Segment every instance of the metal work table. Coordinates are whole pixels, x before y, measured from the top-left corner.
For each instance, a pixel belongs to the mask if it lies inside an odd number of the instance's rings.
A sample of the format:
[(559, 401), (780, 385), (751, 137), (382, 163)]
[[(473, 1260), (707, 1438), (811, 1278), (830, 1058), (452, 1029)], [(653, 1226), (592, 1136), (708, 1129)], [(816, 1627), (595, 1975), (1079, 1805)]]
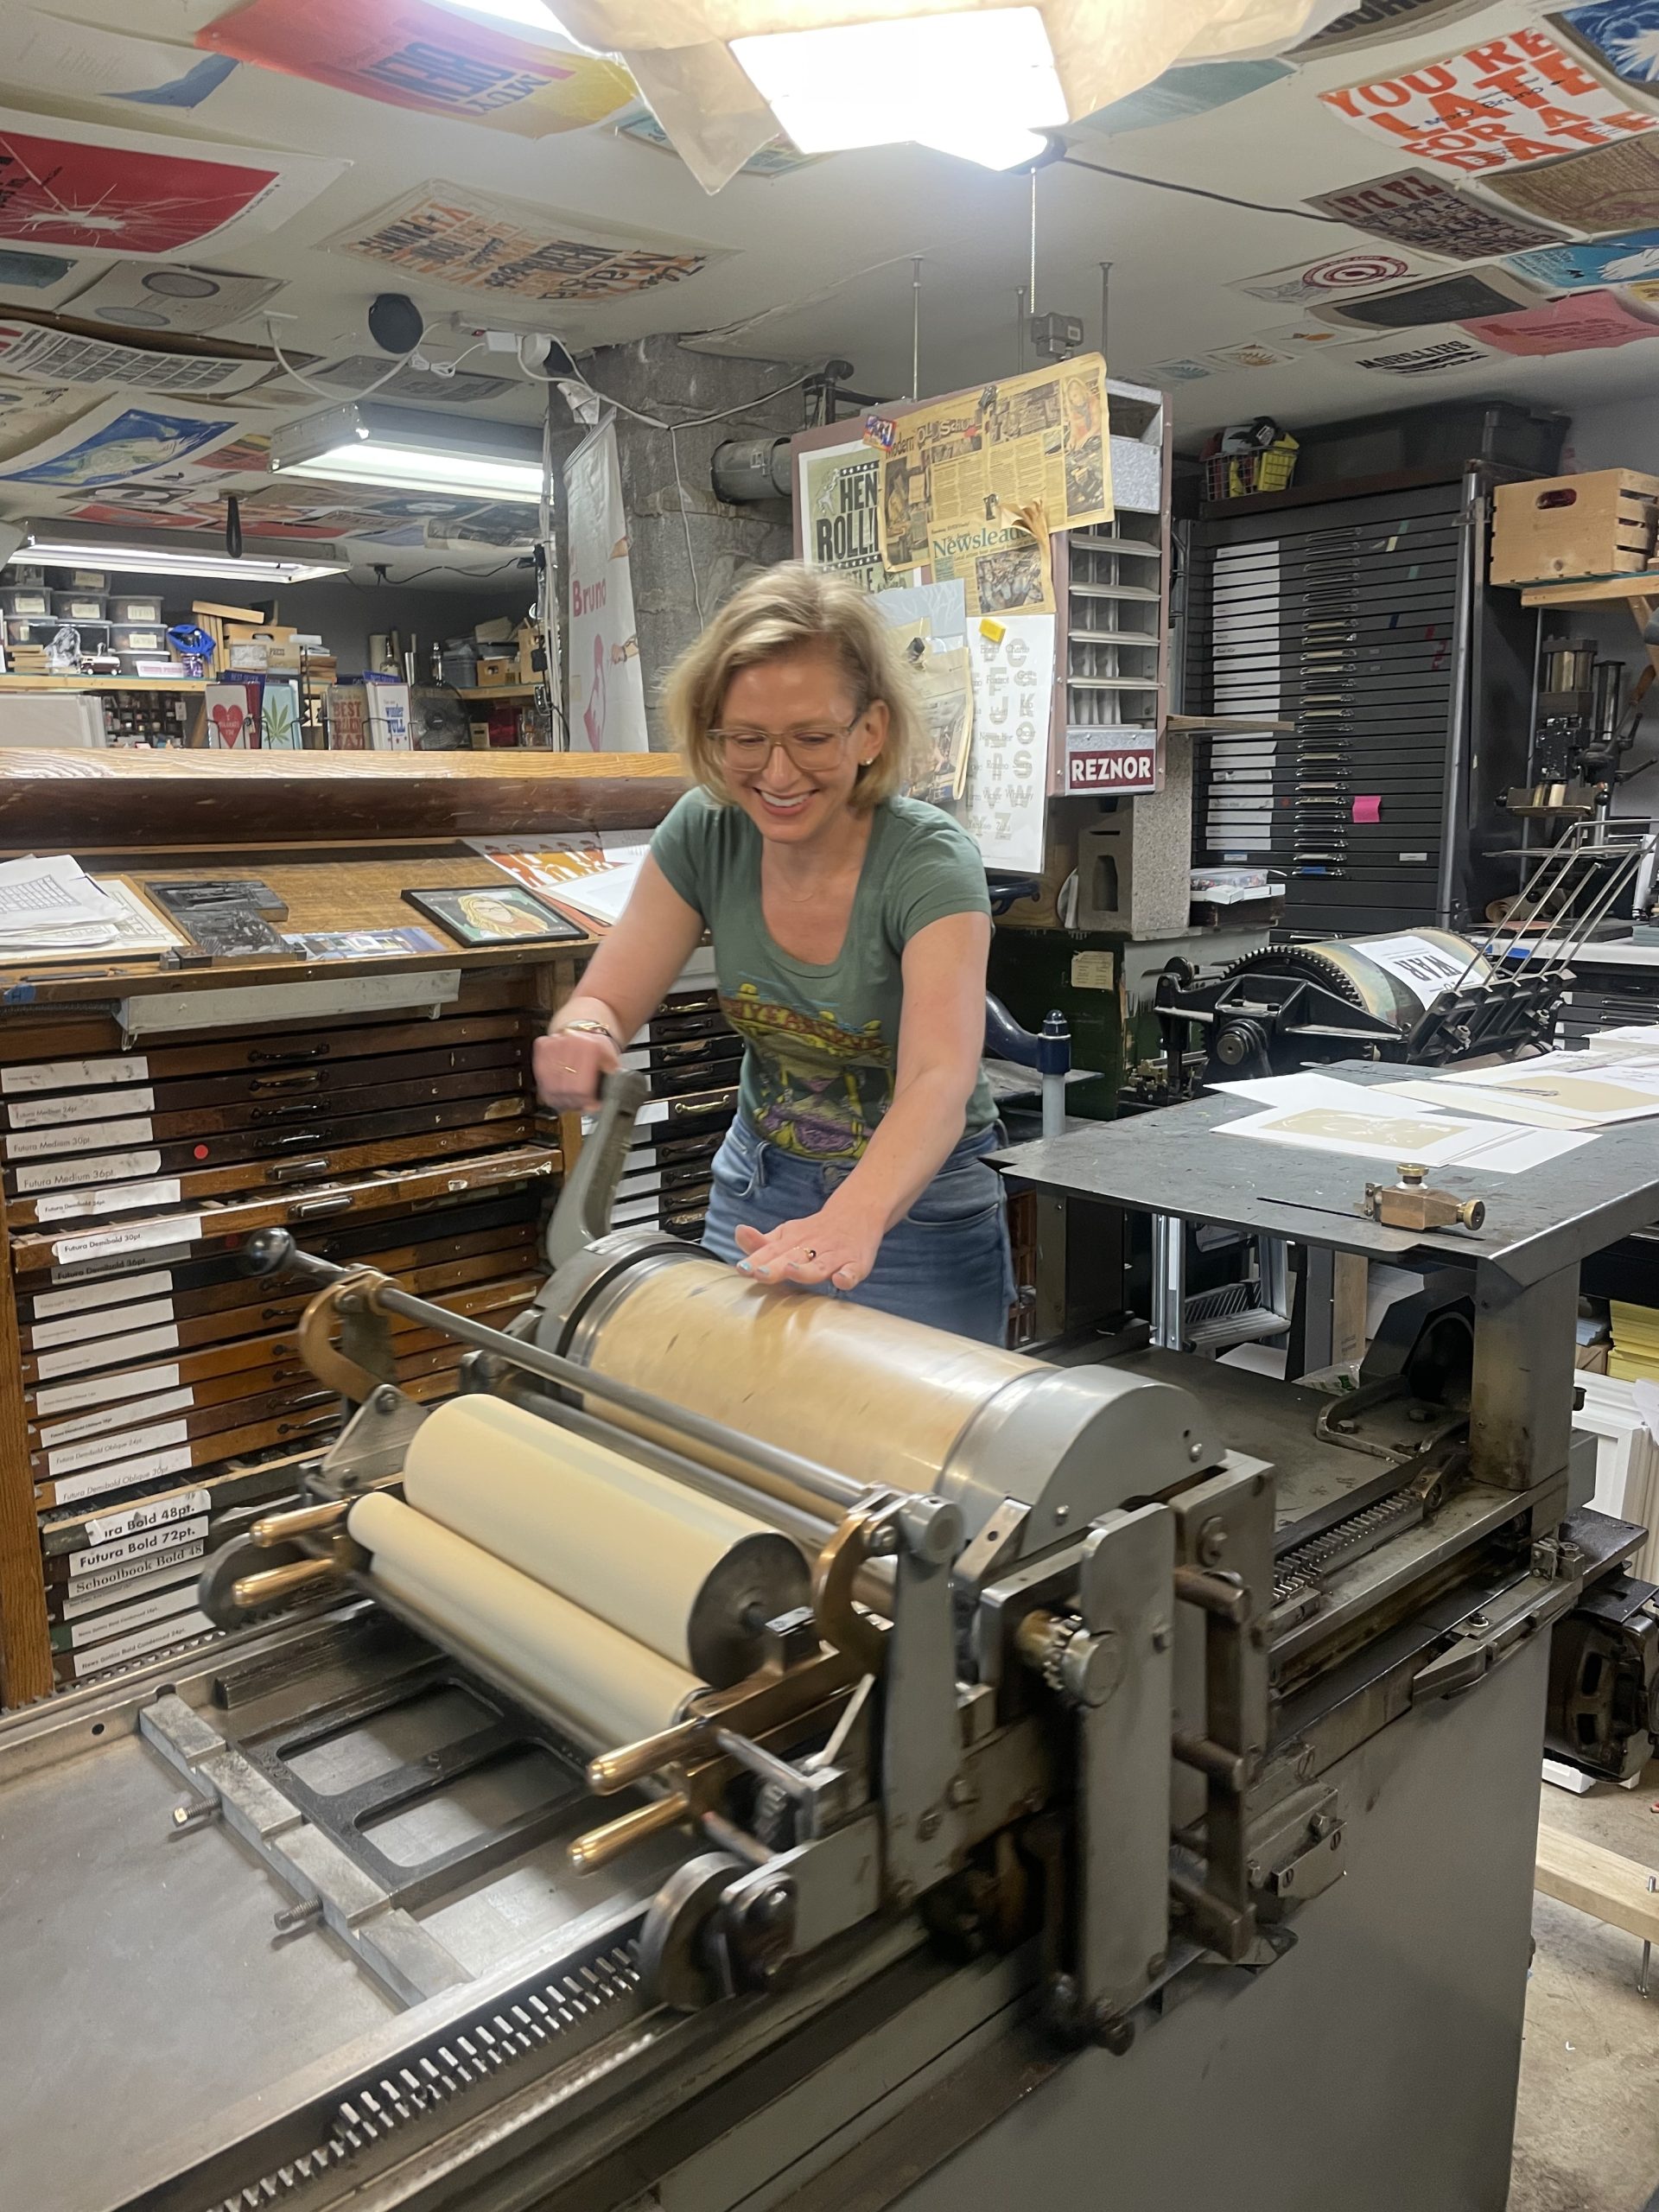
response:
[[(1398, 1160), (1380, 1153), (1374, 1161), (1269, 1143), (1205, 1144), (1205, 1135), (1263, 1109), (1259, 1101), (1214, 1093), (1199, 1100), (1129, 1119), (1077, 1128), (1055, 1139), (1033, 1141), (990, 1155), (992, 1163), (1019, 1183), (1149, 1212), (1284, 1237), (1397, 1264), (1435, 1261), (1476, 1266), (1517, 1287), (1530, 1287), (1659, 1217), (1659, 1131), (1653, 1122), (1633, 1122), (1597, 1134), (1592, 1141), (1541, 1168), (1508, 1175), (1451, 1166), (1432, 1169), (1433, 1185), (1486, 1200), (1487, 1214), (1482, 1230), (1407, 1231), (1376, 1225), (1358, 1211), (1367, 1180), (1392, 1180)], [(1327, 1071), (1365, 1087), (1400, 1082), (1401, 1068), (1370, 1063), (1341, 1063)]]
[[(1261, 1109), (1259, 1102), (1222, 1093), (1187, 1103), (1008, 1147), (989, 1157), (1010, 1178), (1050, 1198), (1144, 1211), (1166, 1223), (1205, 1224), (1408, 1266), (1454, 1267), (1468, 1273), (1475, 1341), (1470, 1465), (1475, 1480), (1513, 1491), (1528, 1487), (1539, 1464), (1565, 1465), (1572, 1420), (1575, 1323), (1580, 1261), (1659, 1219), (1659, 1147), (1653, 1122), (1640, 1121), (1607, 1130), (1548, 1166), (1510, 1176), (1450, 1166), (1433, 1170), (1433, 1185), (1487, 1203), (1483, 1229), (1416, 1232), (1377, 1225), (1358, 1210), (1367, 1180), (1392, 1181), (1400, 1160), (1380, 1154), (1374, 1161), (1275, 1144), (1206, 1141), (1232, 1122)], [(1393, 1065), (1346, 1062), (1332, 1071), (1368, 1089), (1401, 1080)]]

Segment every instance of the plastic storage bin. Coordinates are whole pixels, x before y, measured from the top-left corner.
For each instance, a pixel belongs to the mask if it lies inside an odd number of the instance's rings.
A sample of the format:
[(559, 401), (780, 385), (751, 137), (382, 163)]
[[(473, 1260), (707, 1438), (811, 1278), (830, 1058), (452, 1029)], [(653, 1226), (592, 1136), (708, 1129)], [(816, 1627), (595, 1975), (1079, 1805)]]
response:
[(106, 602), (103, 594), (88, 590), (55, 590), (51, 595), (52, 602), (51, 612), (61, 620), (103, 623), (106, 618)]

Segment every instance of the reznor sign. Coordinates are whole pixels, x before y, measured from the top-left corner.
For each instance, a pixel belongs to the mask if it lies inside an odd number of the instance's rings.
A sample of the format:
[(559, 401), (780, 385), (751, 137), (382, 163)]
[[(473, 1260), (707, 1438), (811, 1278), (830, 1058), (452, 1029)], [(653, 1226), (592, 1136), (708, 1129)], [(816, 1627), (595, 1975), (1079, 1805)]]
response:
[(1071, 729), (1066, 733), (1065, 792), (1067, 796), (1152, 793), (1160, 788), (1157, 734), (1153, 731), (1132, 728)]

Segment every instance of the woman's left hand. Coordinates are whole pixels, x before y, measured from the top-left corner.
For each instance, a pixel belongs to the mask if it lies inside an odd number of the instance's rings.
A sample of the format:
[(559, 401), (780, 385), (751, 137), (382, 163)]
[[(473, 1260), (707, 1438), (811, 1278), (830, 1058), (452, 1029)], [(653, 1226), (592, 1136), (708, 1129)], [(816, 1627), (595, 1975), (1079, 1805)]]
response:
[(836, 1289), (850, 1290), (867, 1277), (874, 1263), (883, 1232), (880, 1224), (871, 1218), (828, 1206), (810, 1217), (785, 1222), (767, 1235), (744, 1224), (735, 1228), (735, 1240), (745, 1256), (738, 1265), (760, 1282), (813, 1284), (828, 1281)]

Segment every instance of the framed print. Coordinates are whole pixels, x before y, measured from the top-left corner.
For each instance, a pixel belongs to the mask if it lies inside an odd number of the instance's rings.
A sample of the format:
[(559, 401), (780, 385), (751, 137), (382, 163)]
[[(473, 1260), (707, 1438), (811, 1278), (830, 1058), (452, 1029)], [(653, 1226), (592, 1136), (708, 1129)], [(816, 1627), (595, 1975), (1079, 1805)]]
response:
[(404, 890), (403, 898), (434, 921), (465, 948), (582, 938), (585, 932), (522, 887), (497, 880), (476, 885)]

